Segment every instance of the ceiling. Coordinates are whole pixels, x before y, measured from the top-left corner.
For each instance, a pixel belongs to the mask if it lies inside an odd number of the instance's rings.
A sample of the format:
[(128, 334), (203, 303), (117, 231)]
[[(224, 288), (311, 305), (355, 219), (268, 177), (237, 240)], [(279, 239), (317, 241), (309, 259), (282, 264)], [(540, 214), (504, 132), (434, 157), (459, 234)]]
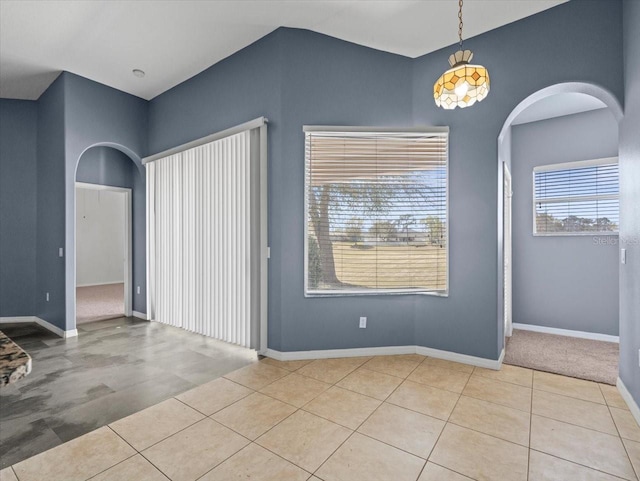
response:
[[(280, 26), (304, 28), (363, 45), (413, 58), (457, 42), (457, 0), (99, 0), (87, 1), (65, 0), (0, 0), (0, 98), (37, 99), (62, 69), (149, 100), (252, 43)], [(567, 0), (467, 0), (464, 7), (465, 37), (471, 37), (560, 4)], [(137, 78), (131, 73), (134, 68), (145, 70), (145, 78)]]
[(593, 96), (581, 93), (562, 93), (543, 98), (530, 106), (519, 114), (514, 120), (511, 125), (518, 125), (562, 116), (575, 114), (598, 109), (607, 108), (606, 104)]

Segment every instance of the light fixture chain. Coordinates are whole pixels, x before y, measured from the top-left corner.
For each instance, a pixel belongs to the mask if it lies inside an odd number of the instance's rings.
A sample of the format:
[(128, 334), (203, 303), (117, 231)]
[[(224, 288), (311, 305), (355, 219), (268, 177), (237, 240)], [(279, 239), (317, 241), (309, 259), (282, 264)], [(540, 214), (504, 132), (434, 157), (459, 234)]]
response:
[(459, 40), (460, 48), (462, 51), (463, 41), (462, 35), (463, 29), (463, 21), (462, 12), (463, 4), (463, 0), (459, 0), (459, 11), (458, 15), (459, 21)]

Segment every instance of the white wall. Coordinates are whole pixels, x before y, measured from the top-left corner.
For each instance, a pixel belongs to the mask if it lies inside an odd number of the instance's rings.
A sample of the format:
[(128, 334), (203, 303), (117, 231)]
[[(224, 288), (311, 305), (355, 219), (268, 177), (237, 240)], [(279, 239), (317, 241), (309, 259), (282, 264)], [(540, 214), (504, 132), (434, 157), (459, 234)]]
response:
[(79, 286), (124, 282), (125, 274), (124, 264), (125, 246), (125, 194), (120, 192), (87, 189), (77, 187), (76, 222), (76, 281)]

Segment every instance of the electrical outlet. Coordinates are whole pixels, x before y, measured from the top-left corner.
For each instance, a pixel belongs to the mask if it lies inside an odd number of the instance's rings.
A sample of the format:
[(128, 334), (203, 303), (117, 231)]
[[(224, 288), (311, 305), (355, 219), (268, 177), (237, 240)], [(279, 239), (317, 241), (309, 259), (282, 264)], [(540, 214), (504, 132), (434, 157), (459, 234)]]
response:
[(622, 248), (620, 252), (621, 263), (624, 264), (626, 264), (626, 249), (624, 248)]
[(365, 317), (360, 317), (359, 326), (359, 328), (366, 328), (367, 326), (366, 327), (367, 322), (367, 318)]
[(59, 249), (59, 257), (63, 257), (64, 255), (64, 250), (61, 246)]
[(137, 294), (140, 294), (141, 293), (141, 289), (140, 286), (137, 286)]
[(48, 291), (46, 294), (46, 300), (48, 303), (50, 299), (50, 295)]

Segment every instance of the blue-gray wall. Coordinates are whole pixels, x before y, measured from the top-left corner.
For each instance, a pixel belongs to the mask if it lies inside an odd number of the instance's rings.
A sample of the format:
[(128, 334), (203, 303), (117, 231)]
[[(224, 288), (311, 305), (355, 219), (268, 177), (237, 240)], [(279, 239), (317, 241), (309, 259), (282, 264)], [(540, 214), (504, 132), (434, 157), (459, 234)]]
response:
[[(149, 155), (262, 116), (269, 117), (268, 132), (269, 186), (280, 185), (281, 171), (278, 166), (282, 147), (280, 140), (281, 102), (281, 72), (280, 31), (278, 30), (152, 100), (149, 104), (149, 124), (148, 137)], [(269, 320), (269, 341), (276, 350), (280, 344), (280, 304), (279, 263), (274, 260), (280, 257), (278, 246), (272, 242), (280, 237), (278, 205), (271, 188), (269, 200), (269, 237), (272, 241), (271, 258), (269, 269)]]
[(0, 99), (0, 317), (33, 316), (35, 312), (36, 266), (36, 258), (37, 172), (36, 168), (37, 154), (37, 102), (29, 101)]
[(535, 166), (618, 156), (618, 123), (608, 108), (588, 112), (513, 126), (512, 131), (511, 169), (513, 184), (513, 322), (618, 336), (619, 321), (618, 256), (617, 236), (533, 236), (533, 202), (532, 173)]
[[(58, 250), (65, 247), (65, 197), (64, 192), (65, 170), (65, 104), (64, 75), (60, 75), (38, 101), (37, 170), (37, 226), (36, 273), (37, 285), (35, 293), (36, 299), (36, 309), (34, 314), (44, 320), (62, 329), (66, 328), (65, 315), (65, 283), (64, 258), (60, 258)], [(48, 303), (45, 298), (47, 291), (50, 295)]]
[(133, 181), (132, 170), (135, 166), (129, 157), (120, 151), (110, 147), (99, 146), (91, 148), (84, 152), (78, 162), (76, 173), (76, 181), (102, 185), (126, 188), (133, 188)]
[[(133, 162), (138, 172), (133, 178), (134, 244), (133, 287), (141, 285), (141, 293), (133, 295), (133, 310), (146, 313), (145, 232), (145, 199), (144, 170), (139, 159), (146, 154), (148, 102), (125, 93), (64, 71), (38, 100), (37, 172), (36, 301), (35, 315), (64, 330), (75, 329), (75, 196), (76, 167), (81, 156), (88, 148), (99, 146), (112, 147), (126, 154)], [(58, 249), (64, 247), (64, 258), (58, 257)], [(51, 297), (46, 301), (47, 291)]]
[[(150, 102), (149, 152), (153, 153), (263, 115), (269, 118), (269, 234), (271, 249), (269, 268), (269, 347), (278, 350), (292, 350), (413, 344), (413, 298), (409, 296), (386, 298), (305, 299), (303, 291), (303, 199), (304, 145), (303, 124), (411, 125), (411, 64), (408, 59), (358, 46), (308, 31), (280, 29)], [(369, 317), (369, 329), (357, 329), (357, 320), (362, 314)]]
[[(455, 50), (453, 46), (413, 60), (365, 48), (307, 31), (282, 28), (149, 102), (65, 72), (39, 100), (38, 170), (37, 313), (51, 322), (68, 328), (74, 309), (75, 268), (71, 257), (57, 259), (58, 246), (73, 250), (75, 166), (83, 151), (97, 145), (114, 147), (130, 156), (142, 173), (139, 158), (263, 115), (270, 118), (269, 133), (270, 238), (271, 250), (269, 285), (269, 347), (283, 351), (413, 344), (495, 359), (502, 349), (498, 280), (499, 243), (498, 238), (499, 173), (497, 158), (497, 136), (508, 115), (519, 102), (537, 90), (559, 82), (578, 81), (595, 83), (623, 99), (621, 2), (606, 0), (573, 1), (468, 40), (465, 45), (475, 51), (477, 60), (487, 66), (492, 76), (492, 92), (486, 101), (466, 110), (444, 111), (433, 105), (432, 83), (447, 67), (447, 57)], [(450, 297), (411, 296), (308, 299), (303, 297), (303, 124), (449, 125), (451, 129), (450, 172)], [(133, 285), (144, 284), (144, 264), (136, 262)], [(144, 217), (136, 219), (137, 239), (144, 239)], [(369, 316), (369, 327), (363, 331), (356, 327), (360, 315)], [(135, 310), (144, 310), (144, 300), (134, 295)], [(53, 293), (52, 303), (43, 304), (45, 288)], [(64, 300), (65, 281), (70, 298)]]
[(640, 347), (640, 26), (640, 2), (633, 0), (625, 0), (623, 20), (624, 40), (625, 115), (621, 124), (619, 154), (621, 174), (621, 225), (620, 236), (622, 247), (627, 249), (627, 263), (620, 266), (620, 361), (619, 370), (621, 378), (637, 402), (640, 403), (640, 370), (638, 366), (638, 351)]
[[(271, 184), (272, 202), (276, 236), (271, 236), (271, 246), (277, 245), (277, 258), (271, 258), (270, 268), (278, 263), (280, 296), (280, 330), (279, 349), (285, 351), (414, 344), (414, 310), (415, 296), (397, 296), (314, 298), (304, 298), (304, 142), (303, 125), (358, 125), (403, 126), (411, 125), (411, 61), (406, 58), (366, 48), (307, 31), (284, 29), (279, 32), (283, 57), (282, 70), (281, 156), (270, 163), (275, 181)], [(367, 330), (358, 329), (359, 316), (368, 317)]]
[[(98, 146), (112, 147), (129, 157), (134, 168), (132, 172), (133, 198), (133, 310), (146, 313), (146, 248), (145, 173), (140, 159), (146, 155), (148, 125), (147, 121), (148, 103), (144, 100), (84, 78), (66, 72), (62, 74), (65, 82), (65, 178), (64, 186), (66, 218), (65, 243), (67, 252), (75, 252), (75, 191), (76, 169), (79, 160), (86, 150)], [(74, 256), (68, 256), (64, 269), (67, 295), (66, 304), (67, 325), (75, 316), (75, 269)], [(140, 286), (140, 295), (135, 289)]]
[(506, 119), (517, 104), (536, 91), (557, 83), (577, 81), (594, 83), (608, 90), (620, 100), (623, 96), (622, 61), (621, 2), (605, 0), (585, 0), (566, 3), (468, 40), (464, 45), (475, 53), (474, 61), (487, 67), (491, 76), (491, 92), (485, 101), (465, 110), (445, 111), (436, 107), (433, 101), (432, 84), (448, 66), (447, 58), (456, 47), (450, 47), (417, 59), (414, 65), (413, 104), (414, 124), (450, 125), (450, 204), (451, 294), (448, 299), (420, 299), (417, 306), (416, 343), (496, 359), (503, 346), (503, 328), (501, 303), (502, 287), (498, 288), (498, 261), (501, 257), (501, 244), (498, 240), (498, 212), (501, 181), (497, 156), (497, 138)]
[[(493, 91), (486, 101), (467, 110), (444, 111), (433, 105), (432, 84), (448, 66), (447, 57), (455, 50), (454, 46), (413, 60), (373, 50), (310, 32), (282, 28), (150, 102), (149, 153), (154, 153), (262, 115), (270, 117), (270, 207), (269, 346), (282, 351), (415, 344), (497, 360), (502, 348), (502, 327), (498, 319), (498, 265), (497, 232), (498, 188), (497, 135), (510, 112), (526, 96), (550, 84), (577, 80), (596, 83), (622, 99), (621, 3), (600, 0), (568, 3), (469, 40), (465, 45), (475, 50), (477, 60), (490, 68)], [(423, 296), (303, 298), (303, 176), (304, 152), (302, 127), (306, 124), (355, 125), (447, 125), (451, 126), (450, 189), (451, 215), (450, 296), (446, 298)], [(357, 328), (358, 316), (369, 316), (369, 326), (365, 331)]]

